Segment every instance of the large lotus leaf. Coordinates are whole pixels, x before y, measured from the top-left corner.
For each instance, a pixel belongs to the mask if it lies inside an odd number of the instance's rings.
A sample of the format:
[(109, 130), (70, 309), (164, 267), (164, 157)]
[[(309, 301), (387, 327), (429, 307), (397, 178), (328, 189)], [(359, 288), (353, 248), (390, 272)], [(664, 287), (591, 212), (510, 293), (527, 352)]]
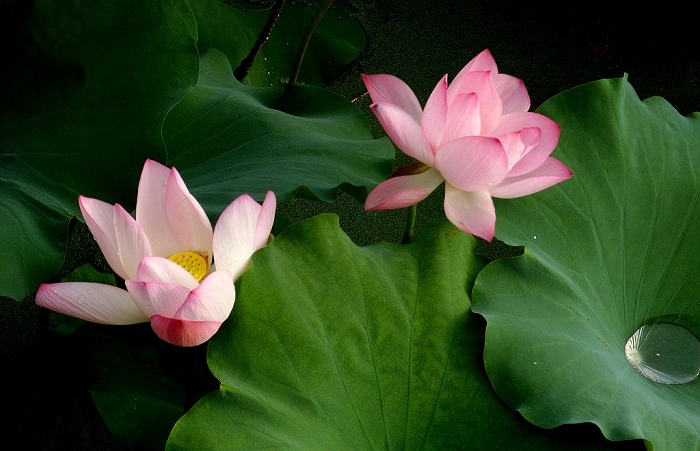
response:
[[(128, 0), (123, 2), (36, 2), (16, 19), (18, 24), (24, 24), (24, 33), (6, 33), (17, 50), (0, 72), (2, 78), (0, 120), (0, 206), (3, 220), (0, 245), (5, 251), (0, 254), (0, 270), (7, 276), (0, 279), (0, 294), (19, 299), (33, 291), (57, 271), (63, 255), (68, 223), (71, 215), (78, 214), (77, 194), (84, 193), (110, 201), (134, 202), (138, 174), (147, 156), (161, 159), (164, 155), (159, 129), (165, 114), (196, 80), (198, 62), (195, 45), (196, 27), (186, 4), (177, 1), (145, 2)], [(17, 42), (19, 35), (27, 39)]]
[[(196, 43), (197, 28), (187, 4), (180, 1), (144, 2), (130, 0), (123, 2), (36, 2), (23, 30), (29, 37), (17, 44), (26, 49), (29, 55), (2, 67), (3, 106), (0, 112), (0, 142), (3, 156), (24, 161), (60, 185), (113, 199), (136, 191), (132, 182), (147, 156), (161, 160), (165, 156), (160, 130), (163, 118), (169, 110), (196, 82), (198, 67)], [(17, 172), (16, 179), (28, 178), (23, 170)]]
[[(207, 191), (208, 214), (215, 218), (226, 204), (242, 192), (258, 193), (258, 199), (268, 188), (275, 188), (280, 199), (289, 198), (303, 185), (305, 194), (330, 201), (344, 182), (359, 196), (386, 177), (394, 151), (388, 139), (373, 141), (366, 118), (348, 101), (320, 89), (292, 89), (285, 97), (279, 89), (247, 88), (234, 80), (224, 83), (225, 70), (232, 79), (230, 67), (210, 56), (199, 59), (197, 23), (188, 3), (183, 0), (147, 2), (129, 0), (124, 2), (36, 2), (33, 8), (18, 7), (23, 33), (6, 33), (15, 51), (3, 67), (0, 118), (0, 163), (3, 167), (0, 182), (0, 211), (7, 213), (0, 238), (2, 247), (11, 251), (0, 254), (0, 269), (10, 276), (0, 280), (0, 295), (23, 298), (59, 269), (68, 219), (73, 215), (80, 217), (76, 196), (82, 194), (133, 208), (139, 174), (146, 158), (153, 158), (167, 165), (177, 164), (193, 192)], [(232, 28), (228, 37), (235, 44), (238, 36), (251, 31)], [(172, 128), (195, 124), (182, 143), (183, 134)], [(236, 147), (222, 149), (223, 139), (231, 139)], [(231, 122), (221, 117), (231, 113)]]
[[(346, 181), (357, 187), (374, 186), (388, 174), (395, 150), (387, 139), (373, 139), (364, 114), (342, 97), (321, 88), (310, 86), (295, 86), (286, 88), (263, 88), (244, 85), (231, 76), (231, 68), (224, 54), (212, 49), (202, 57), (199, 83), (171, 112), (165, 121), (163, 132), (168, 151), (168, 163), (180, 169), (192, 192), (209, 212), (221, 212), (234, 196), (246, 192), (259, 199), (263, 198), (268, 189), (273, 190), (280, 201), (290, 200), (299, 187), (307, 187), (321, 200), (334, 201), (340, 183)], [(363, 197), (367, 192), (363, 189), (356, 194)]]
[[(574, 178), (529, 197), (497, 202), (498, 236), (511, 244), (524, 244), (527, 252), (521, 257), (496, 261), (486, 267), (475, 282), (473, 310), (487, 318), (487, 329), (484, 360), (489, 377), (500, 397), (538, 426), (551, 427), (566, 423), (593, 422), (612, 440), (644, 438), (659, 450), (687, 450), (700, 448), (700, 381), (669, 386), (645, 378), (628, 363), (624, 351), (627, 340), (639, 327), (660, 321), (681, 324), (700, 337), (700, 202), (700, 116), (681, 117), (664, 99), (654, 97), (641, 102), (626, 78), (599, 81), (567, 91), (549, 100), (539, 110), (562, 125), (562, 134), (556, 156), (572, 168)], [(660, 352), (673, 353), (673, 346)]]
[[(0, 241), (5, 247), (5, 251), (0, 256), (0, 272), (4, 275), (0, 283), (0, 295), (17, 299), (22, 299), (36, 288), (38, 281), (47, 280), (53, 276), (64, 255), (64, 248), (68, 233), (69, 207), (61, 204), (63, 188), (36, 171), (21, 160), (8, 156), (0, 155), (0, 215), (2, 222), (0, 229)], [(15, 178), (16, 173), (23, 170), (33, 178)]]
[[(233, 68), (237, 67), (248, 54), (272, 12), (272, 8), (266, 8), (258, 4), (237, 0), (189, 0), (196, 18), (199, 30), (198, 48), (203, 52), (211, 48), (215, 48), (225, 53)], [(327, 10), (312, 35), (305, 53), (298, 80), (302, 84), (324, 85), (333, 81), (349, 63), (356, 59), (365, 48), (367, 43), (365, 32), (361, 25), (347, 13), (339, 9), (332, 8)], [(292, 71), (302, 39), (320, 6), (310, 6), (285, 2), (272, 30), (257, 56), (244, 81), (257, 86), (278, 86), (286, 84)], [(230, 37), (230, 29), (244, 30), (233, 41)]]
[[(337, 215), (325, 214), (290, 226), (253, 257), (252, 267), (239, 279), (237, 301), (231, 316), (209, 343), (208, 354), (209, 367), (222, 384), (220, 390), (202, 399), (175, 425), (168, 442), (168, 449), (248, 449), (279, 448), (313, 450), (420, 449), (561, 449), (569, 445), (562, 431), (547, 431), (531, 425), (497, 399), (482, 369), (483, 323), (470, 311), (467, 293), (484, 262), (475, 255), (475, 240), (444, 220), (431, 224), (409, 245), (385, 243), (359, 248), (340, 230)], [(567, 431), (581, 449), (604, 449), (609, 446), (599, 433), (582, 437), (583, 428)]]

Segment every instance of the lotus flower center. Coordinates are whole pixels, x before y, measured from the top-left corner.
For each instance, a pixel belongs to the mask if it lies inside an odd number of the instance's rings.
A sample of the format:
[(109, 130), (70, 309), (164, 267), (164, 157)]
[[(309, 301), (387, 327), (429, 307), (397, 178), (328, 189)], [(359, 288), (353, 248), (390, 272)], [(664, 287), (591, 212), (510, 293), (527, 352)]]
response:
[(206, 258), (195, 252), (188, 251), (186, 252), (180, 252), (169, 257), (168, 260), (172, 261), (188, 271), (198, 282), (202, 280), (206, 274), (208, 267)]

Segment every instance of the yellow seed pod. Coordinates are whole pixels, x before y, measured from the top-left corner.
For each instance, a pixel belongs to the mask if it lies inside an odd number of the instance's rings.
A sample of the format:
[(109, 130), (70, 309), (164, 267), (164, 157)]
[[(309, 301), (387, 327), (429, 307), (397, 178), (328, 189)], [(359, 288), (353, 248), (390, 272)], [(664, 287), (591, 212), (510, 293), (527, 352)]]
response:
[(207, 262), (205, 258), (199, 254), (189, 251), (175, 254), (167, 258), (177, 264), (189, 272), (198, 282), (203, 279), (207, 272)]

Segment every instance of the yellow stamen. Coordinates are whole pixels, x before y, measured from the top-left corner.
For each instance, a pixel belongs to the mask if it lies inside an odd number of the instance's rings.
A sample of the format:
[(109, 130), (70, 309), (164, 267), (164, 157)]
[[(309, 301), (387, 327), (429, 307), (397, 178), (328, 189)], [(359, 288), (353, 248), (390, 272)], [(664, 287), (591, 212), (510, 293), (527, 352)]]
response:
[(177, 264), (189, 272), (198, 282), (202, 280), (206, 274), (208, 268), (206, 258), (194, 252), (187, 251), (175, 254), (167, 258)]

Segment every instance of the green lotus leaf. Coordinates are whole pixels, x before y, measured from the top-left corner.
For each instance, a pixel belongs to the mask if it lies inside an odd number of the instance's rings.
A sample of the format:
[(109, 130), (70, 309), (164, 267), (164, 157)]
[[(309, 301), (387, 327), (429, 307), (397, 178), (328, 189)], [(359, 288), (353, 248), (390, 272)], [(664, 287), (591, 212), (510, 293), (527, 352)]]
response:
[(77, 196), (81, 193), (113, 202), (117, 200), (133, 205), (139, 173), (146, 157), (164, 159), (165, 154), (160, 132), (163, 118), (182, 95), (196, 82), (198, 63), (195, 44), (196, 26), (186, 4), (176, 1), (146, 2), (128, 0), (123, 2), (35, 2), (34, 8), (25, 8), (16, 23), (24, 25), (23, 33), (7, 34), (16, 51), (1, 71), (0, 106), (0, 209), (3, 219), (0, 246), (7, 251), (0, 254), (0, 268), (6, 276), (0, 280), (0, 294), (19, 299), (36, 290), (40, 282), (49, 280), (61, 265), (70, 217), (78, 214)]
[[(23, 33), (6, 33), (14, 51), (0, 73), (2, 106), (0, 110), (0, 210), (5, 220), (0, 237), (0, 246), (11, 251), (0, 254), (0, 268), (7, 276), (0, 281), (0, 295), (23, 298), (58, 271), (64, 251), (67, 225), (72, 216), (80, 217), (77, 200), (79, 193), (133, 209), (139, 175), (146, 157), (179, 169), (192, 192), (207, 195), (203, 202), (213, 220), (230, 201), (245, 191), (260, 199), (268, 189), (274, 189), (280, 201), (288, 200), (299, 191), (308, 197), (332, 200), (342, 185), (359, 199), (390, 172), (394, 151), (389, 139), (373, 140), (366, 117), (349, 101), (320, 88), (294, 87), (289, 90), (247, 87), (233, 79), (228, 63), (215, 48), (200, 58), (197, 21), (188, 3), (183, 0), (151, 2), (128, 0), (124, 2), (36, 2), (33, 8), (18, 7)], [(246, 36), (260, 31), (234, 27), (227, 32), (228, 42), (249, 48)]]
[[(0, 229), (0, 243), (5, 246), (5, 251), (0, 256), (0, 271), (5, 275), (0, 282), (0, 295), (20, 300), (36, 289), (39, 281), (51, 279), (63, 258), (68, 232), (68, 223), (71, 216), (67, 205), (61, 203), (66, 201), (58, 194), (65, 191), (63, 187), (49, 180), (19, 159), (0, 155), (0, 215), (3, 219)], [(29, 178), (17, 177), (18, 171), (22, 170)]]
[(581, 449), (607, 449), (611, 443), (587, 429), (547, 431), (531, 425), (496, 398), (482, 367), (483, 322), (469, 311), (468, 291), (485, 261), (475, 255), (476, 241), (444, 219), (430, 224), (408, 245), (385, 243), (359, 248), (339, 228), (337, 215), (325, 214), (291, 225), (253, 257), (252, 267), (238, 280), (237, 300), (231, 316), (211, 340), (208, 351), (209, 367), (222, 384), (219, 390), (201, 399), (175, 426), (168, 441), (167, 450), (277, 448), (314, 450), (345, 449), (480, 449), (563, 449), (573, 439)]
[(168, 151), (168, 164), (179, 168), (191, 191), (209, 212), (219, 213), (238, 195), (245, 192), (258, 199), (263, 199), (267, 190), (273, 190), (280, 201), (290, 200), (300, 187), (309, 188), (315, 197), (328, 201), (335, 200), (340, 182), (347, 181), (346, 190), (363, 199), (367, 192), (365, 187), (377, 185), (388, 174), (395, 150), (388, 139), (373, 139), (364, 114), (344, 98), (324, 89), (311, 86), (295, 86), (286, 88), (263, 88), (244, 85), (231, 76), (231, 68), (224, 54), (211, 49), (202, 57), (199, 84), (181, 100), (166, 118), (163, 133)]
[[(258, 4), (239, 0), (189, 0), (197, 21), (199, 32), (198, 47), (203, 53), (212, 48), (218, 49), (225, 54), (234, 69), (238, 67), (251, 49), (272, 12), (272, 8), (265, 8)], [(322, 86), (331, 83), (367, 46), (366, 34), (361, 24), (341, 9), (332, 8), (327, 10), (312, 35), (305, 53), (298, 79), (298, 83)], [(260, 86), (281, 86), (286, 84), (292, 71), (302, 39), (320, 7), (286, 2), (281, 11), (268, 38), (257, 55), (245, 79), (245, 83)], [(232, 29), (242, 30), (235, 39), (231, 39)]]
[[(526, 198), (498, 201), (496, 207), (498, 215), (497, 236), (510, 244), (525, 245), (526, 251), (522, 257), (498, 260), (487, 266), (477, 279), (473, 293), (473, 310), (487, 319), (484, 361), (493, 386), (505, 402), (537, 426), (552, 427), (567, 423), (593, 422), (612, 440), (645, 439), (656, 449), (685, 450), (700, 448), (700, 381), (668, 385), (645, 377), (630, 364), (625, 355), (626, 342), (641, 326), (663, 323), (679, 324), (700, 337), (700, 202), (700, 114), (683, 117), (669, 104), (658, 96), (641, 102), (625, 77), (583, 85), (548, 100), (539, 111), (561, 124), (562, 134), (556, 156), (573, 169), (574, 178)], [(692, 349), (685, 343), (666, 343), (654, 357), (666, 357)]]

